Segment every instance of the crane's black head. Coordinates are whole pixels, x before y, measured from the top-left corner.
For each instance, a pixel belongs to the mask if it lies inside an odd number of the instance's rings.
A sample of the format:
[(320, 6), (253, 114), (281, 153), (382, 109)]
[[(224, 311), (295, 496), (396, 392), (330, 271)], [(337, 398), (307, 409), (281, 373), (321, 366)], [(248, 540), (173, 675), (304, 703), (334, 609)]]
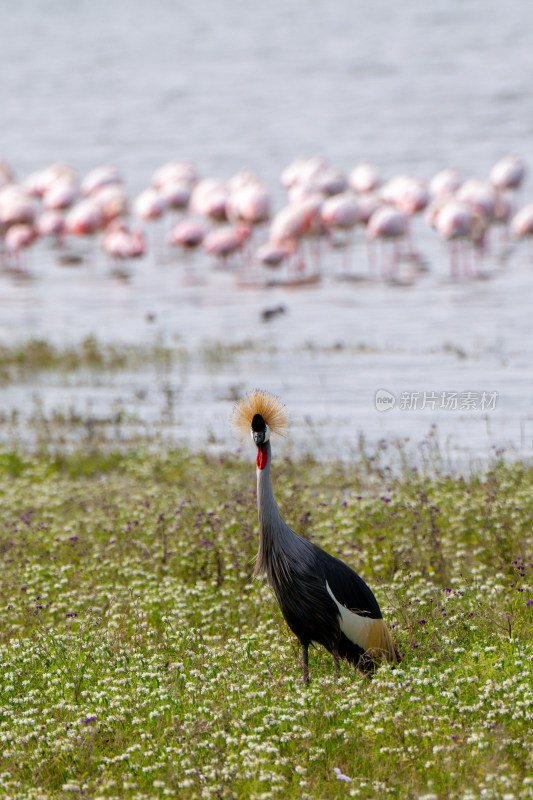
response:
[(251, 432), (254, 443), (259, 447), (261, 447), (269, 440), (270, 436), (268, 427), (264, 419), (260, 413), (256, 413), (252, 419), (251, 428)]

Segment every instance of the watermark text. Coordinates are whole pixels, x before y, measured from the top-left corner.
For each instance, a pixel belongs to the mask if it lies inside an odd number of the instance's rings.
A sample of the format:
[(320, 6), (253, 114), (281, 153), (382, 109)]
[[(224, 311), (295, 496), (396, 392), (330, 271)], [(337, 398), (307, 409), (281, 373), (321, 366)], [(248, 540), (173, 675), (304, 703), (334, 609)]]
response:
[(497, 391), (402, 391), (397, 395), (385, 389), (379, 389), (375, 395), (375, 406), (378, 411), (383, 412), (388, 411), (397, 406), (399, 410), (406, 411), (440, 410), (447, 411), (476, 411), (487, 412), (496, 410), (499, 396)]

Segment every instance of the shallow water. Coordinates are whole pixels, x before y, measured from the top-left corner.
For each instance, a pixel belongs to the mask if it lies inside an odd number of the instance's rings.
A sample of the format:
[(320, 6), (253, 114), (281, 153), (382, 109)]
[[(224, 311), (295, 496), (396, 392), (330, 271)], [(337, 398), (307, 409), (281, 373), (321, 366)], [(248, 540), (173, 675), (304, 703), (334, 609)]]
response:
[[(20, 177), (58, 159), (72, 164), (81, 174), (101, 162), (117, 163), (133, 196), (149, 181), (154, 168), (171, 159), (191, 159), (202, 174), (228, 177), (243, 166), (254, 169), (282, 204), (279, 173), (294, 157), (321, 154), (346, 171), (363, 158), (377, 162), (386, 177), (405, 171), (427, 178), (446, 165), (454, 165), (465, 175), (485, 177), (495, 160), (512, 151), (532, 163), (533, 105), (530, 77), (533, 66), (533, 13), (529, 2), (460, 2), (347, 4), (337, 0), (313, 4), (236, 2), (183, 4), (127, 2), (2, 3), (1, 153)], [(36, 391), (45, 406), (109, 409), (122, 401), (148, 422), (163, 417), (169, 384), (177, 390), (179, 417), (170, 428), (177, 439), (202, 448), (208, 439), (231, 447), (227, 425), (233, 391), (261, 385), (281, 395), (294, 417), (297, 446), (350, 457), (361, 431), (370, 441), (397, 436), (419, 442), (436, 423), (443, 448), (464, 459), (484, 457), (499, 447), (530, 457), (533, 447), (533, 407), (530, 394), (532, 322), (529, 305), (533, 263), (526, 247), (505, 254), (499, 241), (485, 267), (490, 280), (449, 282), (447, 253), (431, 232), (419, 224), (416, 243), (430, 271), (418, 275), (405, 263), (403, 275), (413, 275), (413, 285), (403, 287), (371, 282), (338, 282), (343, 254), (329, 251), (321, 257), (327, 275), (320, 286), (296, 292), (283, 289), (236, 289), (234, 275), (216, 270), (199, 258), (193, 280), (183, 264), (161, 252), (162, 230), (150, 229), (151, 255), (133, 267), (130, 281), (111, 279), (101, 255), (91, 256), (81, 268), (59, 267), (53, 250), (41, 245), (29, 256), (30, 281), (0, 275), (0, 340), (7, 343), (37, 335), (59, 343), (77, 342), (90, 332), (105, 340), (137, 343), (175, 340), (197, 355), (206, 341), (255, 343), (225, 363), (208, 363), (200, 356), (174, 374), (117, 375), (73, 387), (60, 378), (0, 389), (3, 410), (17, 407), (30, 416)], [(498, 392), (495, 410), (401, 410), (401, 392), (450, 392)], [(395, 409), (379, 414), (373, 400), (378, 389), (390, 390), (399, 398)], [(351, 262), (358, 276), (368, 277), (365, 248), (359, 243)], [(287, 312), (264, 324), (261, 311), (281, 305)], [(531, 198), (531, 177), (521, 199)]]

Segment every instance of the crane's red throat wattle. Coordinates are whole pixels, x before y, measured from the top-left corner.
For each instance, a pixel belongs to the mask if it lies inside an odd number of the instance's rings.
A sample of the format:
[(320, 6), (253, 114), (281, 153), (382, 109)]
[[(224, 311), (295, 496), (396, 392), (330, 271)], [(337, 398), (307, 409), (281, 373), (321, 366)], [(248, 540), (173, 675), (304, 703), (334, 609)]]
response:
[(257, 463), (257, 467), (261, 470), (265, 468), (267, 464), (268, 460), (268, 452), (266, 447), (258, 447), (256, 463)]

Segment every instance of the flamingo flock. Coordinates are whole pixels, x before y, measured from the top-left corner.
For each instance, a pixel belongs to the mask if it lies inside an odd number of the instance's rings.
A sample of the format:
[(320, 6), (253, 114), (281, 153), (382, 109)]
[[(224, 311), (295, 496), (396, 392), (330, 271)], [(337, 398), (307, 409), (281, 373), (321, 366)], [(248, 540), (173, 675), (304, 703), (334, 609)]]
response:
[(496, 163), (486, 179), (463, 178), (452, 168), (444, 168), (428, 181), (403, 174), (384, 180), (377, 166), (362, 161), (347, 175), (318, 157), (295, 160), (281, 172), (280, 183), (286, 193), (285, 205), (274, 213), (271, 193), (254, 173), (243, 169), (227, 181), (201, 176), (190, 162), (169, 162), (156, 170), (149, 185), (131, 201), (117, 167), (106, 165), (96, 167), (81, 179), (69, 165), (52, 164), (17, 181), (11, 168), (0, 158), (0, 259), (4, 269), (21, 270), (23, 254), (39, 239), (50, 238), (60, 250), (76, 239), (95, 240), (113, 263), (140, 258), (147, 254), (150, 228), (157, 220), (167, 219), (165, 246), (189, 253), (200, 249), (220, 263), (240, 263), (239, 282), (246, 284), (248, 276), (266, 276), (282, 269), (288, 283), (317, 282), (330, 247), (344, 247), (344, 273), (350, 274), (353, 266), (352, 245), (359, 229), (367, 244), (368, 268), (375, 278), (398, 281), (401, 261), (421, 262), (414, 240), (413, 221), (420, 216), (449, 247), (451, 277), (479, 275), (492, 230), (499, 227), (503, 236), (518, 240), (533, 236), (533, 202), (519, 207), (526, 170), (522, 158), (510, 154)]

